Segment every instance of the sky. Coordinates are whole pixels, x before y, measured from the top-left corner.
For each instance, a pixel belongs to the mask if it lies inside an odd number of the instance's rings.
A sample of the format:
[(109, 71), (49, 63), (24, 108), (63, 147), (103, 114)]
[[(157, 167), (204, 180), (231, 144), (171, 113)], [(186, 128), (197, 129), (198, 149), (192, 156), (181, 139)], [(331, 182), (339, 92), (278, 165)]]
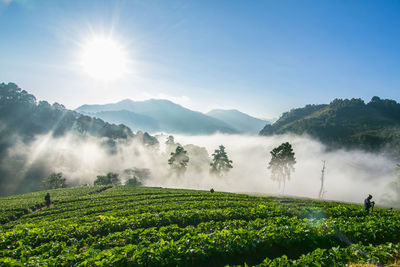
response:
[[(169, 99), (188, 108), (203, 112), (216, 108), (236, 109), (254, 116), (267, 119), (279, 117), (283, 112), (309, 104), (329, 103), (336, 98), (362, 98), (367, 102), (375, 95), (400, 101), (400, 1), (318, 1), (243, 1), (229, 0), (207, 1), (134, 1), (0, 0), (0, 82), (14, 82), (41, 100), (63, 103), (67, 108), (74, 109), (84, 104), (101, 104), (119, 101), (123, 99), (142, 100), (153, 98)], [(88, 43), (99, 36), (105, 36), (123, 52), (125, 70), (113, 80), (106, 80), (91, 76), (82, 66), (82, 51), (88, 50)]]

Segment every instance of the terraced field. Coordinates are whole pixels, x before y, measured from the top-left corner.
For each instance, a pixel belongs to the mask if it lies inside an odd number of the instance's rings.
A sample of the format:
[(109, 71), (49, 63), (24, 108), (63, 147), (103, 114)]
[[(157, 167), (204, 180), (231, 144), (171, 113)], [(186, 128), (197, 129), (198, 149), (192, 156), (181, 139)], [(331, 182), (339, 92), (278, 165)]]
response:
[(379, 209), (367, 216), (361, 206), (339, 203), (286, 198), (259, 197), (239, 194), (186, 190), (122, 186), (105, 190), (101, 187), (81, 187), (49, 191), (56, 205), (44, 209), (41, 204), (46, 191), (0, 199), (2, 223), (0, 229), (0, 265), (11, 266), (22, 265), (83, 266), (108, 265), (153, 266), (215, 266), (238, 265), (285, 266), (343, 266), (350, 263), (394, 264), (400, 257), (400, 211)]

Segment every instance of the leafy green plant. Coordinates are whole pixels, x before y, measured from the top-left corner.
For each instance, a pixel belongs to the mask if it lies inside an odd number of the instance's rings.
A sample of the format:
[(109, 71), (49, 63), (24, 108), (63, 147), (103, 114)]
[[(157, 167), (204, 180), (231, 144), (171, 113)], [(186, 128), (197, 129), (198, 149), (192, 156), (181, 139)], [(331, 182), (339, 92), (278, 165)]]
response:
[[(355, 246), (362, 250), (371, 258), (385, 264), (399, 256), (400, 244), (400, 212), (395, 210), (378, 209), (366, 216), (360, 205), (289, 198), (258, 197), (240, 194), (187, 190), (118, 186), (112, 188), (84, 186), (73, 188), (50, 190), (53, 199), (57, 202), (55, 207), (21, 215), (17, 220), (5, 221), (0, 227), (0, 265), (38, 265), (69, 266), (82, 265), (183, 266), (259, 265), (264, 266), (341, 266), (350, 263), (371, 263), (370, 259), (363, 256)], [(46, 191), (0, 199), (2, 213), (13, 212), (41, 201)], [(337, 237), (338, 230), (356, 245), (349, 246)]]

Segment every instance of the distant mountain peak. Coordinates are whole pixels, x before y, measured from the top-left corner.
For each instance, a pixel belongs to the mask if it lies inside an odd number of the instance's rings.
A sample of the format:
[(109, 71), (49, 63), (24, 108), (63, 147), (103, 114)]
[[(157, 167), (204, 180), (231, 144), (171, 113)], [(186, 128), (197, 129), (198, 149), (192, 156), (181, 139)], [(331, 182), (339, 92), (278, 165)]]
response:
[(125, 99), (117, 103), (101, 105), (83, 105), (76, 110), (85, 114), (90, 114), (114, 123), (123, 123), (136, 130), (142, 130), (151, 132), (162, 131), (170, 133), (193, 134), (210, 134), (218, 132), (227, 133), (236, 133), (238, 132), (226, 123), (222, 121), (202, 113), (188, 109), (167, 99), (150, 99), (143, 101), (134, 101), (129, 99)]
[(223, 109), (215, 108), (217, 109), (213, 109), (206, 113), (209, 114), (207, 113), (218, 112), (236, 112), (246, 114), (236, 109)]
[(85, 114), (90, 114), (114, 123), (123, 123), (135, 130), (144, 130), (149, 132), (162, 131), (172, 133), (195, 134), (209, 134), (218, 132), (227, 133), (235, 133), (258, 134), (263, 127), (270, 122), (266, 120), (253, 117), (236, 109), (214, 109), (205, 114), (200, 112), (191, 110), (167, 99), (156, 99), (152, 98), (144, 101), (136, 101), (129, 99), (125, 99), (113, 104), (97, 105), (83, 105), (76, 110)]
[(119, 104), (124, 103), (133, 103), (137, 102), (131, 99), (127, 98), (128, 99), (124, 99), (116, 103), (121, 103)]
[(253, 117), (236, 109), (214, 109), (206, 113), (209, 116), (216, 118), (225, 122), (233, 128), (242, 133), (257, 134), (265, 125), (269, 123), (268, 121)]

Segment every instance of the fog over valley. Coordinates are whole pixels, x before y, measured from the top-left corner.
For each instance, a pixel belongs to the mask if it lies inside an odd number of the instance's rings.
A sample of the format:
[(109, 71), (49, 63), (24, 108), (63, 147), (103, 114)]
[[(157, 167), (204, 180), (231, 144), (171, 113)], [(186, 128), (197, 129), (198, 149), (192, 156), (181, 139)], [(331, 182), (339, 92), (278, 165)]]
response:
[[(150, 170), (151, 176), (142, 183), (147, 186), (181, 188), (209, 190), (213, 187), (216, 191), (258, 193), (269, 195), (286, 195), (317, 198), (321, 183), (322, 160), (326, 160), (325, 183), (325, 199), (360, 203), (367, 194), (373, 194), (380, 204), (392, 204), (386, 201), (394, 197), (389, 185), (395, 178), (394, 168), (395, 162), (381, 154), (368, 153), (358, 150), (329, 150), (321, 143), (307, 136), (281, 135), (269, 137), (219, 134), (203, 136), (194, 136), (174, 135), (174, 140), (186, 149), (189, 160), (186, 172), (181, 176), (174, 175), (168, 164), (168, 158), (175, 147), (169, 148), (165, 143), (168, 135), (158, 135), (159, 146), (146, 146), (137, 140), (129, 141), (119, 140), (113, 149), (105, 146), (103, 139), (89, 136), (83, 139), (71, 133), (63, 137), (54, 137), (50, 134), (36, 136), (34, 141), (30, 144), (19, 142), (10, 148), (7, 157), (1, 162), (1, 167), (14, 177), (10, 190), (29, 184), (19, 179), (30, 173), (40, 173), (44, 177), (53, 172), (62, 172), (69, 185), (93, 184), (97, 175), (104, 175), (109, 172), (118, 173), (122, 179), (127, 179), (124, 175), (124, 170), (131, 168), (145, 168)], [(295, 169), (283, 192), (271, 178), (271, 172), (267, 166), (271, 158), (270, 151), (282, 143), (287, 141), (292, 144), (296, 160)], [(233, 162), (233, 168), (220, 178), (210, 174), (211, 155), (219, 145), (224, 145), (228, 156)]]

